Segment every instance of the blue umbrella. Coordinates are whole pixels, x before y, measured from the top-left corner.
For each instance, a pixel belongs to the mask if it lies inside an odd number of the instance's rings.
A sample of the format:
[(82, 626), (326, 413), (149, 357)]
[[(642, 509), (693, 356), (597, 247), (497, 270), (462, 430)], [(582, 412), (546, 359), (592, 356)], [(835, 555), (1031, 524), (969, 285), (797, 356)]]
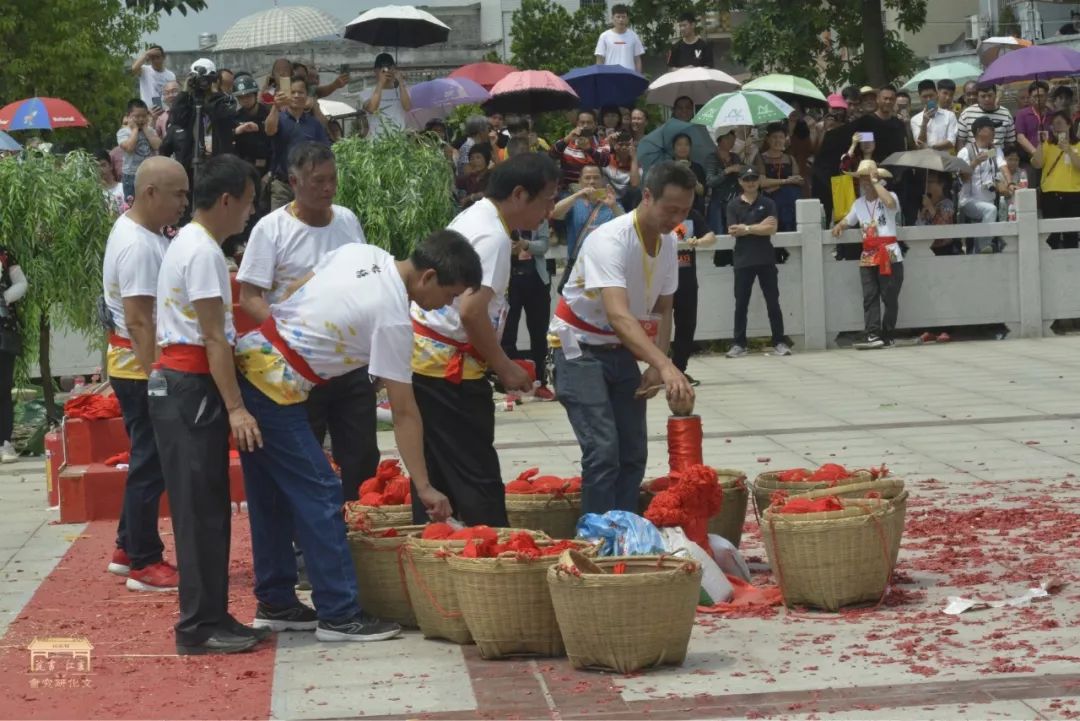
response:
[(651, 165), (661, 161), (673, 158), (672, 146), (675, 137), (681, 134), (689, 136), (692, 144), (691, 159), (704, 166), (708, 158), (715, 153), (716, 145), (705, 126), (686, 122), (673, 118), (641, 139), (638, 144), (637, 153), (638, 162), (643, 171), (647, 172)]
[(580, 95), (582, 108), (601, 108), (607, 106), (632, 106), (637, 98), (648, 89), (649, 82), (644, 76), (620, 65), (592, 65), (586, 67), (573, 69), (561, 77)]
[(0, 133), (0, 151), (18, 151), (23, 147), (9, 135), (1, 130)]

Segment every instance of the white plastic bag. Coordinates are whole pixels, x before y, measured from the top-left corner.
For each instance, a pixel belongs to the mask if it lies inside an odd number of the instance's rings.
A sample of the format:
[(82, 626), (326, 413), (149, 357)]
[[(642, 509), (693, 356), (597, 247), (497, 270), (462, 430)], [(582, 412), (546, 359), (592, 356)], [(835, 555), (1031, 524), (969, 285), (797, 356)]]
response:
[(702, 547), (689, 539), (681, 528), (675, 527), (665, 527), (659, 529), (667, 552), (672, 555), (690, 556), (701, 565), (703, 572), (701, 584), (702, 594), (701, 605), (709, 605), (730, 600), (733, 595), (733, 588), (717, 564)]
[(727, 575), (738, 577), (748, 582), (751, 580), (749, 568), (738, 549), (727, 538), (714, 534), (709, 534), (708, 538), (713, 557), (723, 572)]

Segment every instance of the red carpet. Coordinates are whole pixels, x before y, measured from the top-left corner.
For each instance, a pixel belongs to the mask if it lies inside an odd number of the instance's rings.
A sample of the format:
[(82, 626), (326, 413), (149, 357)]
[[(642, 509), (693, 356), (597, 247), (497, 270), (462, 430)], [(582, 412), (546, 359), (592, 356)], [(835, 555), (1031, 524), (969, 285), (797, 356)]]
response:
[[(115, 541), (115, 521), (97, 521), (89, 524), (10, 627), (0, 646), (0, 719), (263, 719), (269, 716), (275, 653), (274, 640), (262, 643), (255, 652), (228, 656), (176, 657), (172, 628), (178, 613), (176, 594), (133, 593), (125, 588), (123, 579), (105, 572)], [(86, 676), (67, 674), (62, 670), (41, 674), (29, 674), (30, 654), (27, 647), (34, 638), (86, 636), (92, 646), (92, 673)], [(249, 622), (254, 612), (249, 529), (246, 513), (233, 516), (230, 606), (232, 614), (243, 622)], [(171, 528), (166, 520), (162, 525), (167, 558), (173, 558)]]

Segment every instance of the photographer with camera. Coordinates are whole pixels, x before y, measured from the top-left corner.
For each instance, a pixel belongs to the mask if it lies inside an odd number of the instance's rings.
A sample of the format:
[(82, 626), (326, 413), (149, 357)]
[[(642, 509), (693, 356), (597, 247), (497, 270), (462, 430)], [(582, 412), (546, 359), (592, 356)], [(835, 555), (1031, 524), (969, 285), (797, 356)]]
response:
[[(960, 150), (957, 157), (972, 166), (972, 174), (960, 174), (963, 181), (959, 198), (959, 214), (963, 217), (976, 222), (987, 223), (997, 222), (997, 174), (999, 169), (1005, 170), (1005, 160), (1002, 147), (995, 144), (995, 125), (991, 118), (983, 116), (973, 120), (971, 131), (974, 142), (966, 145)], [(981, 237), (974, 240), (974, 253), (993, 253), (992, 237)]]
[(289, 93), (279, 90), (265, 121), (265, 134), (270, 137), (272, 152), (270, 168), (272, 178), (270, 190), (270, 210), (275, 210), (289, 203), (294, 197), (289, 178), (287, 158), (292, 147), (307, 141), (314, 141), (330, 146), (330, 139), (325, 127), (307, 108), (309, 99), (306, 77), (291, 77)]
[(365, 91), (362, 96), (363, 110), (368, 114), (369, 130), (369, 137), (376, 138), (380, 128), (384, 123), (400, 130), (405, 130), (406, 113), (411, 110), (412, 105), (402, 72), (397, 68), (393, 57), (388, 53), (381, 53), (375, 59), (374, 68), (376, 84), (373, 89)]
[[(177, 96), (170, 110), (170, 121), (165, 141), (162, 145), (162, 154), (170, 155), (184, 166), (193, 185), (196, 174), (195, 168), (207, 158), (233, 152), (233, 135), (239, 124), (236, 100), (220, 90), (218, 73), (212, 60), (203, 58), (194, 62), (182, 90)], [(201, 151), (197, 156), (196, 147)]]

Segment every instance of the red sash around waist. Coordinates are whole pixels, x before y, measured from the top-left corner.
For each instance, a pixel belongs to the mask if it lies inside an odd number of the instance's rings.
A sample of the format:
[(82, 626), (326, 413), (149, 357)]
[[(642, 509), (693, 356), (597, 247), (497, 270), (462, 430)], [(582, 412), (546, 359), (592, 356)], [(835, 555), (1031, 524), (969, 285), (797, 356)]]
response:
[(260, 325), (259, 330), (270, 343), (284, 358), (288, 364), (304, 378), (315, 385), (321, 385), (327, 381), (322, 378), (313, 370), (305, 359), (290, 347), (278, 331), (275, 319), (269, 315), (266, 320)]
[(131, 340), (123, 337), (114, 332), (109, 334), (108, 343), (113, 346), (122, 348), (131, 349), (133, 348)]
[(560, 296), (555, 310), (554, 315), (576, 329), (592, 334), (606, 336), (616, 338), (615, 332), (610, 330), (604, 330), (595, 326), (580, 318), (570, 307), (565, 298)]
[(203, 346), (187, 344), (173, 344), (162, 347), (159, 361), (163, 367), (171, 370), (196, 374), (211, 374), (206, 348)]
[(460, 384), (463, 379), (465, 357), (470, 356), (482, 363), (486, 361), (470, 343), (458, 341), (441, 334), (420, 323), (414, 319), (412, 325), (415, 334), (452, 347), (455, 351), (447, 365), (444, 374), (444, 379), (455, 384)]
[(880, 236), (875, 233), (867, 233), (864, 238), (862, 247), (864, 256), (873, 253), (872, 259), (869, 265), (878, 267), (880, 275), (892, 275), (891, 258), (887, 246), (898, 242), (896, 237), (892, 236)]

